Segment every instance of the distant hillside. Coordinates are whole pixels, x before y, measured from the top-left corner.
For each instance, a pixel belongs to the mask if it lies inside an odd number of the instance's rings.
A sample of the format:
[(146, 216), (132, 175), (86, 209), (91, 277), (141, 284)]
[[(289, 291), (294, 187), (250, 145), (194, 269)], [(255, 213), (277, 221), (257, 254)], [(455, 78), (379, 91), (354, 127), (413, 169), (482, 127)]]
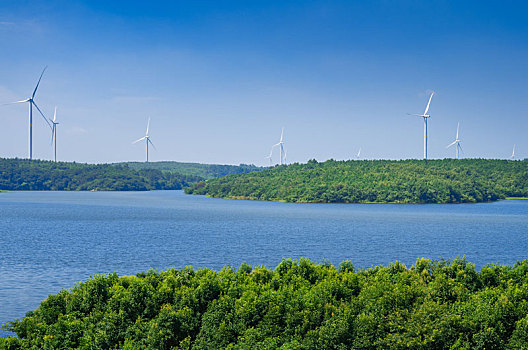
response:
[(331, 160), (321, 163), (313, 160), (305, 164), (294, 164), (287, 166), (280, 166), (254, 173), (233, 175), (201, 182), (186, 190), (186, 193), (208, 195), (213, 197), (226, 198), (296, 202), (342, 203), (466, 203), (492, 201), (509, 197), (528, 197), (528, 161), (469, 159), (457, 160), (451, 159), (423, 161), (418, 160), (390, 161), (386, 160), (362, 161), (337, 161)]
[(116, 163), (116, 165), (127, 166), (133, 169), (153, 169), (178, 173), (191, 176), (198, 176), (206, 179), (210, 179), (233, 174), (246, 173), (265, 169), (265, 168), (252, 165), (243, 164), (237, 165), (204, 164), (196, 163), (189, 163), (170, 161), (161, 161), (159, 162), (134, 162)]
[(59, 162), (19, 159), (0, 159), (0, 190), (107, 190), (130, 191), (157, 190), (177, 190), (203, 179), (202, 177), (166, 172), (154, 169), (135, 169), (107, 164), (101, 164), (97, 165), (65, 162)]

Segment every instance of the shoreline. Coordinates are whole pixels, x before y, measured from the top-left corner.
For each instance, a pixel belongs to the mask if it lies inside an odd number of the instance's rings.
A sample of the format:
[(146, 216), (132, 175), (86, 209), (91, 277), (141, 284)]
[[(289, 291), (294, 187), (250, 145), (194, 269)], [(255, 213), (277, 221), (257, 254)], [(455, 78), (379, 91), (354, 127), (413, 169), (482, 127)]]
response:
[(221, 199), (240, 200), (256, 201), (267, 202), (286, 203), (301, 204), (340, 204), (344, 205), (351, 204), (382, 204), (405, 205), (430, 205), (440, 204), (444, 205), (457, 204), (470, 204), (489, 203), (493, 203), (506, 200), (528, 200), (528, 197), (508, 197), (492, 201), (463, 202), (439, 202), (435, 203), (417, 202), (369, 202), (365, 201), (357, 202), (333, 202), (311, 201), (291, 201), (276, 199), (264, 200), (251, 197), (237, 196), (218, 197), (212, 196), (208, 194), (187, 194), (190, 195), (205, 196), (209, 198)]

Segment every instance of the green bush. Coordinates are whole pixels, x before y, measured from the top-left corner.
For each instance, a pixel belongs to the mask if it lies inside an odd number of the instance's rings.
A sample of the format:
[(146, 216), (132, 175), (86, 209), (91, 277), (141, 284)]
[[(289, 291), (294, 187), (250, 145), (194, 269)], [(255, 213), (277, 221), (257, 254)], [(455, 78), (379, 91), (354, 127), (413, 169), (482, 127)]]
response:
[(73, 288), (48, 297), (36, 310), (27, 313), (26, 317), (6, 324), (5, 329), (16, 333), (18, 337), (0, 338), (0, 349), (526, 349), (528, 340), (528, 261), (519, 262), (513, 266), (487, 265), (479, 271), (464, 259), (457, 258), (451, 261), (420, 259), (409, 268), (399, 262), (367, 269), (355, 269), (350, 261), (341, 262), (338, 269), (328, 262), (316, 264), (304, 259), (297, 260), (285, 259), (274, 270), (242, 264), (238, 271), (228, 266), (218, 272), (208, 269), (172, 269), (162, 272), (151, 271), (133, 276), (97, 275)]

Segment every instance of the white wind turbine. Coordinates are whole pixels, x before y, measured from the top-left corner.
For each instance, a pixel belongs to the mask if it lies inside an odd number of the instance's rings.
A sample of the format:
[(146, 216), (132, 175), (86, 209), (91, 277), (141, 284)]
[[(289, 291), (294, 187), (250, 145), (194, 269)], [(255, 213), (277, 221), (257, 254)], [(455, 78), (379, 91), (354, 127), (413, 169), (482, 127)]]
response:
[(360, 157), (361, 149), (360, 147), (356, 156), (357, 159), (361, 158)]
[(515, 147), (516, 145), (514, 144), (512, 152), (512, 155), (510, 157), (511, 160), (514, 160), (515, 156)]
[(24, 100), (17, 101), (10, 103), (4, 105), (23, 103), (29, 102), (29, 151), (28, 151), (30, 161), (32, 158), (32, 135), (33, 113), (33, 105), (36, 108), (51, 129), (51, 126), (47, 119), (42, 112), (34, 100), (35, 95), (40, 83), (42, 77), (44, 73), (47, 68), (47, 65), (43, 70), (41, 74), (34, 90), (31, 96)]
[(285, 164), (286, 156), (286, 154), (284, 150), (284, 145), (283, 138), (284, 128), (283, 126), (281, 133), (280, 141), (276, 144), (272, 146), (272, 151), (274, 147), (279, 146), (279, 157), (280, 157), (279, 161), (279, 165)]
[(55, 105), (54, 115), (52, 121), (50, 118), (50, 120), (52, 124), (52, 132), (51, 141), (54, 146), (54, 160), (56, 163), (57, 159), (56, 161), (57, 139), (56, 141), (57, 135), (57, 125), (59, 124), (56, 120), (56, 116), (57, 108)]
[(427, 119), (431, 116), (427, 114), (429, 109), (432, 98), (434, 94), (434, 90), (430, 96), (428, 103), (425, 110), (423, 114), (411, 114), (409, 115), (414, 115), (420, 117), (422, 117), (424, 121), (424, 158), (426, 161), (427, 157)]
[(269, 159), (270, 167), (272, 166), (272, 159), (273, 147), (272, 147), (269, 155), (264, 157), (265, 159)]
[(456, 139), (452, 143), (445, 147), (447, 148), (452, 147), (450, 146), (456, 145), (456, 159), (459, 159), (459, 151), (462, 151), (462, 146), (461, 148), (460, 142), (461, 142), (459, 138), (459, 124), (458, 122), (457, 128)]
[(145, 140), (146, 144), (146, 162), (150, 161), (149, 160), (149, 156), (148, 158), (149, 152), (149, 143), (156, 149), (154, 145), (150, 139), (149, 132), (150, 119), (149, 117), (148, 122), (145, 136), (133, 142), (133, 144), (134, 144), (140, 141)]

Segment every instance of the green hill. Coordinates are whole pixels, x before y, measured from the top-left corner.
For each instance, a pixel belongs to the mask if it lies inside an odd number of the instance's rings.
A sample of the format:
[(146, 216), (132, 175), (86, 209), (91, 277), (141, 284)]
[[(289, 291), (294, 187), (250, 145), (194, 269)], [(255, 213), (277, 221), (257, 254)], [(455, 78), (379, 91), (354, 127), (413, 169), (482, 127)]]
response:
[(197, 176), (205, 179), (209, 179), (233, 174), (246, 173), (266, 169), (253, 165), (241, 164), (237, 166), (235, 165), (207, 164), (178, 162), (172, 161), (161, 161), (157, 162), (135, 162), (115, 163), (120, 166), (127, 166), (133, 169), (154, 169), (164, 171), (174, 172), (185, 175), (193, 176)]
[(107, 164), (86, 164), (66, 162), (59, 162), (19, 159), (0, 159), (0, 190), (116, 190), (120, 191), (165, 190), (181, 189), (204, 178), (191, 175), (185, 175), (152, 169), (132, 169), (125, 166), (118, 166)]
[(457, 258), (452, 261), (420, 259), (410, 269), (400, 263), (357, 270), (346, 260), (337, 268), (328, 263), (314, 264), (305, 259), (299, 261), (283, 260), (274, 270), (242, 264), (238, 270), (227, 266), (218, 272), (208, 269), (172, 269), (162, 272), (151, 271), (133, 276), (97, 275), (69, 290), (62, 290), (44, 300), (36, 310), (28, 312), (22, 319), (7, 324), (5, 329), (16, 333), (17, 337), (0, 338), (0, 349), (158, 349), (224, 349), (301, 350), (380, 349), (525, 349), (528, 342), (528, 262), (524, 260), (512, 266), (487, 265), (479, 271), (464, 259)]
[(186, 190), (186, 193), (208, 195), (214, 197), (225, 198), (297, 202), (332, 203), (466, 203), (492, 201), (509, 197), (528, 197), (528, 161), (515, 161), (476, 159), (445, 160), (414, 160), (392, 161), (388, 160), (340, 161), (331, 160), (324, 162), (310, 161), (306, 164), (295, 164), (270, 168), (264, 171), (233, 175), (201, 182)]

